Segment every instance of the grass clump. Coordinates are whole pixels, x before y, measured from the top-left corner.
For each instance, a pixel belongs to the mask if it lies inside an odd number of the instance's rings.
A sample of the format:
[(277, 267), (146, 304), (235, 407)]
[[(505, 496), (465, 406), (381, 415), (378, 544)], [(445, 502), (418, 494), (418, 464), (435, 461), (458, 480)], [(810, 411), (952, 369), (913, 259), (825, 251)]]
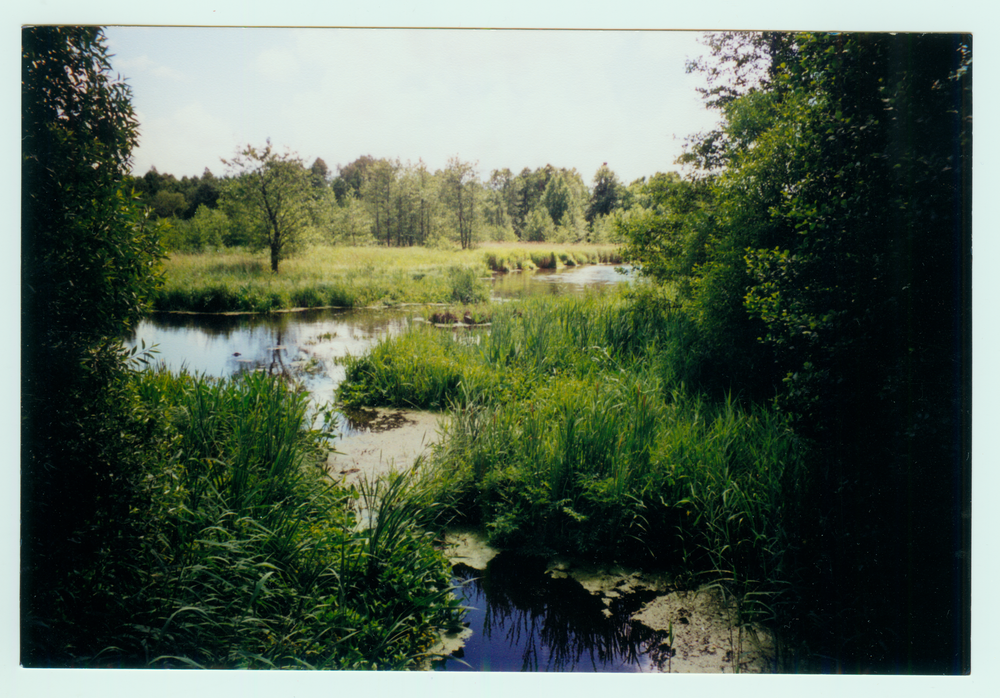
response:
[(777, 618), (792, 598), (794, 539), (806, 484), (805, 445), (772, 405), (741, 404), (730, 396), (714, 399), (687, 389), (694, 362), (682, 351), (690, 342), (690, 325), (650, 290), (641, 289), (576, 297), (539, 297), (495, 306), (489, 330), (454, 333), (414, 325), (408, 333), (383, 341), (364, 357), (351, 357), (339, 397), (346, 402), (452, 409), (452, 417), (433, 458), (436, 496), (462, 523), (482, 525), (495, 545), (538, 553), (562, 553), (648, 565), (681, 565), (694, 580), (721, 585), (739, 598), (746, 622)]
[(536, 269), (553, 269), (565, 266), (575, 266), (583, 264), (620, 264), (622, 260), (617, 246), (580, 244), (566, 245), (554, 245), (547, 243), (524, 243), (516, 245), (499, 244), (486, 246), (483, 253), (486, 264), (490, 270), (499, 272), (522, 271), (532, 271)]
[[(385, 491), (343, 489), (326, 479), (324, 435), (306, 428), (307, 397), (276, 378), (254, 373), (223, 381), (151, 370), (137, 376), (137, 397), (146, 415), (153, 448), (144, 480), (150, 503), (141, 549), (134, 551), (127, 582), (119, 585), (123, 624), (104, 627), (73, 648), (76, 662), (88, 666), (242, 668), (404, 668), (418, 666), (441, 630), (455, 626), (460, 614), (450, 593), (450, 568), (425, 532), (408, 483), (398, 479)], [(361, 512), (376, 509), (378, 524), (373, 524)]]

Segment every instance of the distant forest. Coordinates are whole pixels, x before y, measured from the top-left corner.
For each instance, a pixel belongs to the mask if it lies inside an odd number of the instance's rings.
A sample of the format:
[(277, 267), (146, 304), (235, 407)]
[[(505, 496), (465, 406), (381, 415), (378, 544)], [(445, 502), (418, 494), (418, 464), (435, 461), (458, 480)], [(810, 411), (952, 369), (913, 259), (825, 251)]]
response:
[[(589, 187), (577, 170), (547, 166), (514, 174), (508, 168), (493, 170), (484, 180), (474, 163), (451, 158), (443, 170), (431, 171), (422, 160), (414, 163), (364, 155), (334, 171), (319, 157), (308, 167), (294, 155), (289, 158), (312, 183), (308, 204), (309, 238), (316, 243), (397, 246), (459, 244), (464, 248), (483, 241), (571, 242), (607, 242), (615, 236), (609, 219), (615, 211), (626, 210), (643, 197), (645, 177), (626, 187), (605, 163), (596, 172)], [(142, 176), (133, 178), (134, 193), (154, 218), (169, 221), (162, 238), (168, 250), (187, 251), (248, 245), (254, 232), (239, 223), (238, 200), (227, 201), (225, 192), (239, 176), (239, 172), (217, 176), (207, 167), (201, 176), (179, 178), (152, 168)], [(658, 174), (654, 177), (680, 183), (680, 176)]]

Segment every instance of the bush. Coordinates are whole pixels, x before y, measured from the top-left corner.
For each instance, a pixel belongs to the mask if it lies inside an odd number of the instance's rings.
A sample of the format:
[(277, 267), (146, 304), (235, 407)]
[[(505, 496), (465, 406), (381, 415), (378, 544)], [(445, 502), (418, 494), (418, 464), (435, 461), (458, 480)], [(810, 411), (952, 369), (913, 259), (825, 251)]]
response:
[(448, 268), (448, 276), (451, 287), (451, 301), (466, 304), (476, 304), (488, 300), (491, 290), (482, 275), (478, 270), (468, 267), (453, 267)]

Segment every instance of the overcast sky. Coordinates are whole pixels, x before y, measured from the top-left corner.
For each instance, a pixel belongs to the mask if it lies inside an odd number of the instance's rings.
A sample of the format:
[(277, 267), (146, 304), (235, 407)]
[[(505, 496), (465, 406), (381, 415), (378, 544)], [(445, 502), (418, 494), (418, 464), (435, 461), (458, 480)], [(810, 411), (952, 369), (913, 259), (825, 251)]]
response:
[(604, 161), (626, 182), (672, 168), (687, 136), (711, 127), (718, 117), (703, 107), (696, 89), (703, 79), (685, 73), (685, 60), (704, 52), (696, 32), (643, 31), (201, 28), (112, 26), (106, 29), (114, 68), (129, 81), (140, 122), (141, 145), (134, 152), (134, 172), (141, 176), (152, 166), (178, 177), (200, 175), (207, 166), (217, 175), (226, 172), (220, 160), (231, 156), (240, 144), (262, 145), (267, 140), (298, 153), (309, 164), (319, 156), (333, 169), (365, 154), (414, 162), (421, 158), (432, 170), (444, 167), (450, 156), (476, 162), (484, 179), (494, 168), (537, 168), (546, 164), (577, 169), (587, 183)]

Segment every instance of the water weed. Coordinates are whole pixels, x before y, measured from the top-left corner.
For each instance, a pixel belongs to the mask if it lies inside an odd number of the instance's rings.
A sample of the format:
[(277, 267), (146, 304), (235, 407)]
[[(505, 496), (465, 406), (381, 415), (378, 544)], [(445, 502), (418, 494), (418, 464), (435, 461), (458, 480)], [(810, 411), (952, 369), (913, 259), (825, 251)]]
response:
[(137, 377), (137, 396), (145, 408), (157, 447), (145, 479), (151, 502), (144, 545), (134, 556), (134, 587), (122, 602), (129, 604), (129, 626), (114, 629), (114, 639), (90, 663), (130, 666), (228, 668), (402, 668), (418, 666), (439, 632), (456, 624), (460, 612), (450, 594), (449, 566), (415, 522), (406, 483), (397, 481), (380, 503), (381, 524), (376, 530), (358, 525), (364, 494), (332, 485), (321, 469), (327, 448), (321, 436), (307, 428), (307, 398), (278, 378), (251, 373), (226, 381), (149, 370)]

